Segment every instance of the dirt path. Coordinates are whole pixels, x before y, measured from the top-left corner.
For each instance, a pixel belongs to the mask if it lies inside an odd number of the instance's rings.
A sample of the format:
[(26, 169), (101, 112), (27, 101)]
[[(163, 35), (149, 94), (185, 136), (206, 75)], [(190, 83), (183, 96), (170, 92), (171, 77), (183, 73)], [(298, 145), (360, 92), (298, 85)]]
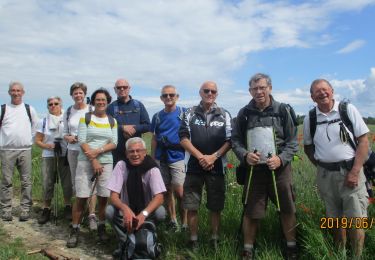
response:
[(37, 222), (37, 218), (41, 212), (41, 207), (36, 203), (34, 203), (31, 214), (31, 219), (25, 222), (20, 222), (18, 219), (19, 213), (18, 202), (15, 198), (12, 205), (16, 206), (13, 210), (13, 221), (9, 222), (0, 221), (4, 229), (12, 239), (19, 237), (22, 239), (27, 251), (30, 251), (51, 248), (64, 252), (64, 255), (82, 259), (112, 259), (111, 253), (116, 243), (114, 237), (109, 244), (100, 244), (97, 240), (97, 234), (88, 232), (86, 228), (81, 228), (82, 234), (80, 237), (80, 245), (76, 248), (70, 249), (66, 247), (66, 240), (69, 235), (69, 222), (61, 220), (59, 221), (57, 227), (53, 222), (49, 222), (44, 225), (39, 225)]

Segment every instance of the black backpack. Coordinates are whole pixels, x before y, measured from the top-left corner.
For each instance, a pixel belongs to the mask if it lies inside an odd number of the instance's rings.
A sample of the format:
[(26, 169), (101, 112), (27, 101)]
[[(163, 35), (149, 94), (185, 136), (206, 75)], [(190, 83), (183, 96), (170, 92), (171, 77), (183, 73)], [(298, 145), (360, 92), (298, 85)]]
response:
[[(341, 101), (338, 108), (340, 117), (341, 118), (329, 121), (317, 122), (316, 107), (315, 107), (309, 111), (310, 134), (313, 141), (316, 130), (317, 125), (320, 124), (340, 122), (340, 134), (344, 135), (344, 137), (349, 143), (354, 150), (356, 150), (358, 144), (358, 140), (356, 138), (354, 134), (353, 124), (349, 118), (347, 108), (349, 102)], [(366, 176), (367, 182), (370, 183), (375, 184), (375, 155), (374, 151), (370, 151), (369, 156), (367, 160), (364, 164), (364, 172)], [(367, 187), (368, 192), (371, 198), (373, 196), (371, 187)], [(343, 125), (352, 133), (354, 139), (351, 138), (349, 134), (343, 126)]]
[[(2, 123), (5, 115), (6, 109), (6, 104), (2, 104), (1, 107), (0, 124), (0, 128), (2, 125)], [(30, 123), (32, 124), (32, 121), (30, 109), (30, 105), (28, 104), (24, 104), (25, 106), (26, 111), (29, 118)]]
[[(94, 112), (87, 112), (85, 115), (85, 123), (87, 127), (91, 121), (91, 117), (93, 113)], [(115, 126), (115, 122), (114, 118), (111, 115), (107, 114), (108, 119), (111, 129)]]
[[(277, 111), (270, 112), (260, 111), (251, 111), (245, 108), (243, 115), (239, 117), (233, 119), (232, 123), (235, 124), (237, 120), (239, 124), (240, 128), (242, 134), (245, 134), (247, 126), (248, 121), (248, 117), (255, 115), (261, 117), (278, 117), (285, 120), (289, 115), (294, 125), (294, 126), (298, 126), (298, 121), (294, 109), (288, 104), (284, 103), (280, 103)], [(239, 185), (244, 185), (246, 180), (245, 179), (248, 174), (249, 170), (249, 166), (242, 163), (236, 167), (236, 180)]]
[(121, 255), (120, 260), (134, 259), (156, 259), (160, 255), (161, 251), (161, 244), (157, 243), (157, 239), (156, 228), (154, 223), (150, 221), (145, 221), (141, 227), (133, 233), (128, 235), (127, 239), (121, 247)]

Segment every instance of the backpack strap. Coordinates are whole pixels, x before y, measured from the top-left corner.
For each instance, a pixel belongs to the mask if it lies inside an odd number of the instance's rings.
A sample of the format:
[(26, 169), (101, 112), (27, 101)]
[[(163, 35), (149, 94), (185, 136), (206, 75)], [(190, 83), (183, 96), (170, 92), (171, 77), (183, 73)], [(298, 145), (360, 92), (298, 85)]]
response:
[(315, 107), (309, 111), (309, 115), (310, 131), (310, 135), (312, 140), (313, 140), (315, 135), (317, 124), (317, 118), (316, 111), (316, 107)]
[(2, 122), (5, 115), (6, 108), (6, 104), (2, 104), (1, 106), (1, 110), (0, 123), (0, 128), (2, 126)]
[(72, 106), (70, 106), (67, 108), (66, 115), (67, 115), (66, 117), (68, 124), (69, 122), (69, 121), (71, 113)]
[(115, 125), (115, 121), (113, 117), (112, 116), (107, 114), (108, 119), (111, 129), (113, 129)]
[(345, 101), (341, 101), (339, 104), (339, 112), (342, 123), (348, 128), (348, 130), (352, 133), (354, 140), (348, 135), (347, 136), (348, 141), (351, 146), (354, 149), (352, 150), (356, 150), (358, 144), (354, 134), (354, 128), (352, 123), (350, 119), (349, 118), (347, 108), (348, 104), (349, 103)]
[[(0, 125), (1, 128), (2, 124), (5, 114), (6, 110), (6, 104), (2, 104), (1, 107)], [(26, 111), (29, 118), (30, 124), (32, 124), (32, 119), (30, 109), (30, 105), (28, 104), (24, 104), (25, 106)]]
[(44, 130), (45, 132), (47, 118), (45, 118), (47, 117), (43, 118), (42, 131), (44, 135)]
[(29, 118), (30, 124), (32, 124), (32, 119), (30, 109), (30, 105), (29, 104), (25, 104), (25, 107), (27, 114)]
[(88, 126), (91, 121), (92, 112), (89, 112), (85, 113), (85, 123), (87, 127), (88, 127)]
[[(94, 112), (87, 112), (85, 115), (85, 123), (88, 128), (88, 126), (91, 121), (91, 117), (93, 113)], [(115, 125), (115, 121), (113, 117), (109, 115), (107, 115), (108, 119), (111, 129), (113, 129)]]

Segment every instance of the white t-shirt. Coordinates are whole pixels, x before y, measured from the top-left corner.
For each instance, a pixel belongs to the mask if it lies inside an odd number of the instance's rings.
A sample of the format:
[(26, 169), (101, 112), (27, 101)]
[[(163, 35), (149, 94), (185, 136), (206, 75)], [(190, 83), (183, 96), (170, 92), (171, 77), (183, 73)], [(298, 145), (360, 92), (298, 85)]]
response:
[[(352, 159), (355, 155), (355, 152), (352, 148), (349, 142), (343, 143), (340, 138), (340, 122), (328, 124), (317, 124), (316, 130), (314, 138), (315, 150), (314, 158), (319, 161), (326, 162), (335, 162)], [(349, 103), (347, 108), (348, 116), (353, 125), (354, 135), (358, 137), (369, 132), (368, 128), (357, 109), (353, 105)], [(331, 111), (327, 113), (323, 113), (316, 107), (317, 118), (317, 122), (336, 120), (340, 118), (338, 106), (339, 106), (339, 102), (335, 101), (334, 105)], [(304, 145), (309, 145), (313, 144), (310, 133), (310, 124), (309, 115), (307, 115), (304, 120)], [(353, 139), (351, 132), (347, 129), (348, 132), (352, 139)]]
[[(55, 142), (55, 138), (59, 138), (63, 136), (63, 131), (64, 127), (63, 122), (63, 115), (61, 115), (58, 127), (55, 129), (50, 129), (48, 117), (41, 119), (38, 123), (37, 132), (44, 134), (44, 136), (43, 143), (48, 144), (52, 144)], [(47, 149), (43, 149), (42, 156), (43, 158), (48, 157), (54, 157), (54, 151), (52, 150)], [(62, 150), (61, 156), (65, 156), (66, 155), (67, 143), (63, 138), (60, 142), (60, 143)]]
[[(67, 114), (68, 108), (64, 113), (63, 117), (64, 127), (64, 135), (69, 135), (78, 136), (78, 129), (80, 118), (84, 118), (86, 113), (90, 111), (89, 109), (89, 105), (87, 105), (84, 109), (76, 110), (72, 105), (69, 118), (69, 122), (67, 122)], [(67, 147), (69, 151), (70, 150), (73, 150), (80, 151), (81, 149), (79, 144), (78, 142), (74, 144), (69, 143)]]
[(30, 125), (30, 120), (27, 113), (24, 102), (19, 105), (7, 104), (5, 113), (0, 130), (0, 150), (30, 150), (33, 143), (33, 136), (34, 136), (38, 120), (38, 116), (34, 108), (30, 106), (30, 110), (31, 118), (32, 123)]

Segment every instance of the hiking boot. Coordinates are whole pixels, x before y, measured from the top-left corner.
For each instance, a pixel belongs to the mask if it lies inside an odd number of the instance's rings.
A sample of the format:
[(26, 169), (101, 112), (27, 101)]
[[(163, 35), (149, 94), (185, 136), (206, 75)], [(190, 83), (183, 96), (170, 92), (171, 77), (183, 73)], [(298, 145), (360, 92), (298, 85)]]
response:
[(292, 247), (287, 246), (286, 251), (286, 259), (289, 260), (294, 260), (298, 259), (298, 251), (297, 246), (290, 246)]
[(179, 231), (179, 227), (177, 222), (172, 220), (168, 223), (168, 229), (172, 231), (177, 232)]
[(188, 249), (195, 253), (198, 252), (199, 248), (199, 245), (197, 240), (189, 240), (187, 245)]
[(108, 235), (106, 233), (106, 229), (105, 224), (99, 224), (97, 228), (99, 240), (103, 242), (108, 241), (109, 239)]
[(29, 220), (30, 216), (30, 212), (26, 210), (22, 210), (19, 217), (19, 221), (23, 222)]
[(187, 224), (183, 224), (181, 227), (181, 232), (187, 232), (188, 230), (188, 225)]
[(113, 258), (117, 259), (120, 258), (122, 251), (122, 249), (120, 248), (116, 248), (118, 249), (115, 249), (112, 253)]
[(96, 231), (98, 228), (96, 216), (94, 214), (90, 214), (88, 218), (89, 226), (90, 231)]
[(66, 245), (69, 248), (73, 248), (77, 247), (79, 240), (79, 232), (80, 232), (78, 227), (76, 228), (72, 228)]
[(2, 216), (2, 220), (5, 221), (12, 221), (13, 217), (12, 216), (12, 212), (10, 211), (4, 211)]
[(242, 260), (253, 260), (254, 258), (254, 252), (253, 248), (252, 250), (245, 250), (245, 248), (242, 252)]
[(64, 218), (69, 221), (73, 220), (72, 219), (72, 209), (71, 205), (65, 205), (64, 210)]
[(51, 210), (50, 208), (44, 208), (41, 216), (38, 220), (38, 224), (44, 224), (50, 220)]

